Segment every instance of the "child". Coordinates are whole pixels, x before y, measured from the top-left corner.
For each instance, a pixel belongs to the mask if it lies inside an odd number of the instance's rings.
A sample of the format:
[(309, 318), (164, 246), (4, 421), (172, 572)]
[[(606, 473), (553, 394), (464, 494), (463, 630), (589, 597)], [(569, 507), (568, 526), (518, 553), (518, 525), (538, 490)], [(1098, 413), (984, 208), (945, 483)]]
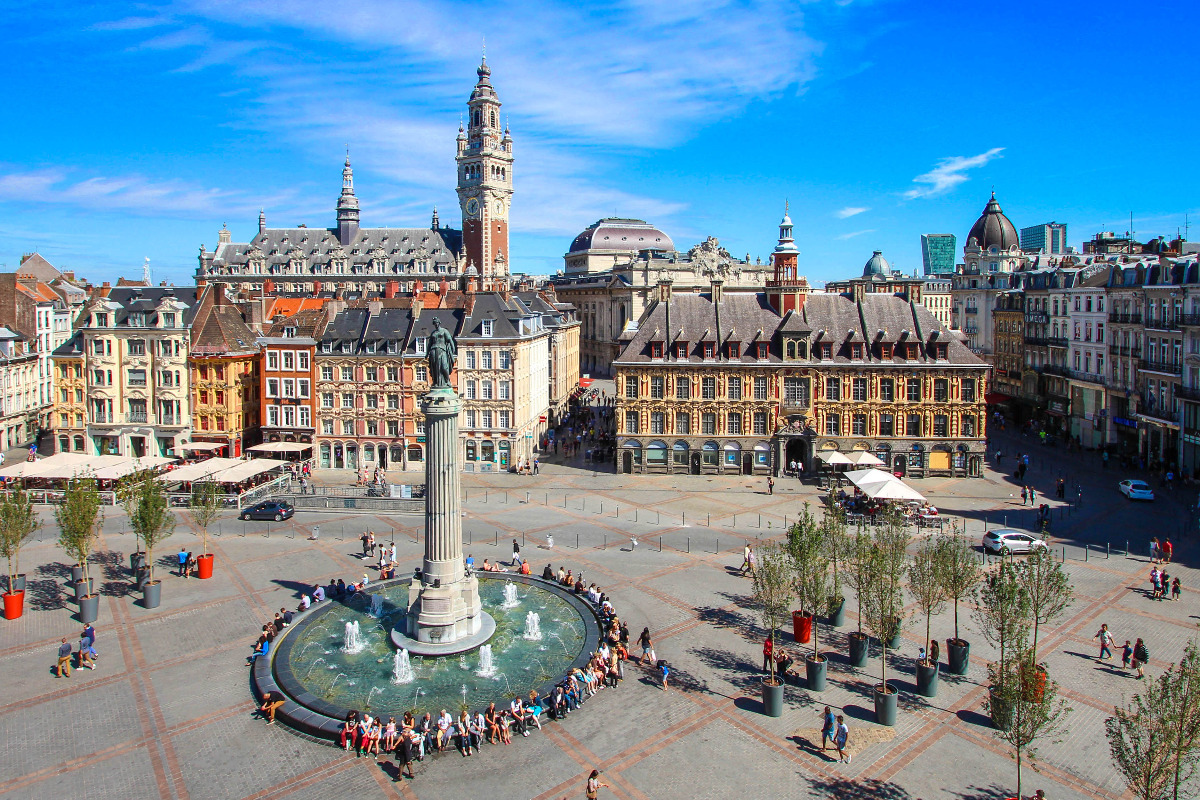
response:
[(1172, 582), (1172, 601), (1178, 601), (1181, 596), (1181, 586), (1179, 577), (1175, 577)]
[(664, 691), (669, 690), (668, 681), (670, 673), (669, 664), (664, 660), (660, 660), (658, 663), (662, 678), (662, 684)]
[(1125, 641), (1122, 651), (1122, 668), (1127, 670), (1130, 666), (1133, 650), (1129, 640)]

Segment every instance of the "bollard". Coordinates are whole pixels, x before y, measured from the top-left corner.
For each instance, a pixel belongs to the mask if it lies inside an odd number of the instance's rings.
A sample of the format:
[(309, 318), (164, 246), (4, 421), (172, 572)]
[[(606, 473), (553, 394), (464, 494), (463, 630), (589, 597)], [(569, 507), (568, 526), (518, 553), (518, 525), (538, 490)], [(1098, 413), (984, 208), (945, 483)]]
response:
[(576, 549), (578, 550), (580, 547), (580, 534), (577, 533), (577, 542)]
[(715, 545), (714, 554), (718, 554), (720, 553), (719, 544), (719, 537), (717, 537), (715, 541)]
[(660, 524), (661, 519), (661, 515), (660, 513), (656, 508), (656, 520), (655, 525)]
[(758, 515), (758, 527), (761, 529), (763, 527), (762, 522), (762, 517), (761, 513), (759, 514)]
[(603, 539), (602, 549), (605, 550), (607, 549), (607, 536), (608, 535), (604, 534)]
[(687, 552), (690, 553), (690, 537), (691, 536), (687, 537)]
[(488, 490), (485, 489), (485, 498), (484, 502), (487, 503), (488, 501)]
[(339, 541), (344, 541), (344, 522), (340, 527)]
[(658, 543), (659, 547), (658, 548), (658, 552), (662, 553), (662, 540), (661, 535), (658, 539)]
[(245, 522), (243, 524), (243, 530), (242, 537), (244, 538), (247, 534), (247, 526)]
[(1066, 557), (1066, 551), (1065, 544), (1062, 549), (1062, 560), (1061, 558), (1062, 563), (1065, 563)]
[(706, 527), (711, 527), (711, 513), (707, 513), (707, 520)]
[(269, 538), (271, 530), (270, 521), (267, 522), (266, 532), (264, 535), (265, 538)]
[(682, 526), (686, 527), (686, 511), (682, 511), (681, 514), (682, 522)]
[(567, 498), (566, 494), (564, 494), (563, 501), (563, 506), (565, 510), (567, 507)]
[(736, 514), (733, 515), (732, 527), (736, 529), (737, 516)]
[(1129, 540), (1127, 540), (1126, 542), (1125, 555), (1124, 553), (1125, 558), (1129, 558)]
[(1111, 552), (1111, 543), (1109, 542), (1107, 543), (1106, 544), (1106, 559), (1110, 558)]
[(528, 491), (526, 491), (526, 496), (527, 494), (526, 500), (527, 505), (530, 501), (530, 492)]
[(494, 546), (498, 546), (498, 528), (494, 533)]
[(526, 535), (524, 531), (522, 531), (521, 539), (522, 547), (525, 547), (526, 542), (525, 535)]
[(504, 503), (507, 504), (508, 502), (508, 498), (507, 491), (505, 491), (504, 494)]
[(600, 505), (600, 509), (599, 514), (602, 515), (603, 515), (603, 502), (601, 501)]
[(1090, 545), (1085, 543), (1085, 562), (1089, 561)]
[(545, 495), (545, 499), (544, 506), (545, 504), (548, 508), (548, 493), (546, 493)]

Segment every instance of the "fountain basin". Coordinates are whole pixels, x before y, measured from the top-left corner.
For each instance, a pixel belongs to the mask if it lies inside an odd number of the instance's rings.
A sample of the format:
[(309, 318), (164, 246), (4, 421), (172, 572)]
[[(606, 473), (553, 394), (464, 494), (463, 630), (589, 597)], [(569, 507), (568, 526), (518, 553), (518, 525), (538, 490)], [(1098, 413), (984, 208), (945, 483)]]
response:
[(393, 628), (389, 635), (394, 646), (408, 650), (412, 656), (426, 656), (433, 657), (454, 655), (475, 650), (489, 641), (496, 631), (496, 623), (492, 616), (481, 611), (481, 627), (477, 633), (446, 644), (439, 644), (420, 641), (406, 635), (400, 628), (399, 624)]
[[(344, 655), (329, 634), (342, 631), (347, 618), (367, 619), (367, 605), (360, 600), (348, 606), (336, 601), (326, 601), (301, 614), (277, 637), (268, 655), (257, 659), (252, 671), (253, 687), (260, 698), (270, 691), (280, 691), (286, 699), (276, 716), (291, 727), (324, 739), (336, 739), (348, 710), (369, 710), (369, 714), (398, 717), (411, 708), (436, 714), (442, 707), (456, 712), (463, 701), (460, 686), (470, 684), (467, 701), (473, 710), (485, 707), (490, 700), (505, 706), (512, 694), (527, 695), (532, 687), (545, 697), (569, 669), (583, 666), (598, 646), (600, 630), (597, 616), (589, 604), (558, 586), (533, 576), (480, 574), (481, 592), (492, 599), (484, 605), (506, 621), (493, 645), (498, 651), (533, 647), (518, 665), (536, 662), (538, 668), (531, 671), (518, 670), (502, 652), (495, 653), (495, 675), (477, 676), (478, 654), (473, 652), (438, 658), (410, 653), (416, 674), (414, 682), (395, 686), (391, 681), (395, 654), (388, 631), (361, 623), (369, 647), (360, 655)], [(541, 642), (513, 642), (521, 637), (527, 609), (543, 606), (542, 627), (552, 624), (548, 613), (565, 621)], [(518, 583), (527, 594), (520, 612), (507, 619), (502, 609), (504, 581)], [(372, 584), (370, 591), (407, 599), (408, 578)], [(385, 623), (401, 623), (405, 616), (395, 602), (384, 608)], [(328, 679), (340, 671), (351, 673), (337, 683), (331, 697), (325, 692)], [(367, 672), (378, 671), (379, 677), (363, 676), (363, 664)], [(328, 661), (313, 669), (318, 656)], [(356, 659), (363, 660), (358, 666), (346, 667)], [(537, 673), (550, 674), (543, 680)]]

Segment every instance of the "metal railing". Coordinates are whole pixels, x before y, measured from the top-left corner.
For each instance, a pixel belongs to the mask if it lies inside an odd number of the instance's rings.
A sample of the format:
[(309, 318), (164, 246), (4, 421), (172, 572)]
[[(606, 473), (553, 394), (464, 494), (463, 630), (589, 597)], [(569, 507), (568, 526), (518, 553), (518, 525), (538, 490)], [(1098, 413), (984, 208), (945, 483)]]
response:
[(1132, 324), (1140, 324), (1142, 320), (1142, 313), (1119, 313), (1115, 312), (1109, 314), (1108, 318), (1111, 323)]
[(1139, 368), (1143, 371), (1149, 371), (1172, 375), (1182, 375), (1182, 364), (1153, 361), (1142, 359), (1139, 363)]

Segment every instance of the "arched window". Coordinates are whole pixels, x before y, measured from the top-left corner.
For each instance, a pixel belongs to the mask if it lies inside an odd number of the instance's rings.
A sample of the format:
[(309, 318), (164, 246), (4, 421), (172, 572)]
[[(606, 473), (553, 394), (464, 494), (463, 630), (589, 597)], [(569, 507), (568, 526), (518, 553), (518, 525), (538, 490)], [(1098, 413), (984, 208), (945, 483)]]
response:
[(497, 127), (497, 118), (494, 109), (490, 114), (490, 125), (493, 129)]
[(84, 436), (75, 436), (73, 442), (74, 448), (73, 446), (74, 451), (79, 452), (83, 452), (84, 448)]

